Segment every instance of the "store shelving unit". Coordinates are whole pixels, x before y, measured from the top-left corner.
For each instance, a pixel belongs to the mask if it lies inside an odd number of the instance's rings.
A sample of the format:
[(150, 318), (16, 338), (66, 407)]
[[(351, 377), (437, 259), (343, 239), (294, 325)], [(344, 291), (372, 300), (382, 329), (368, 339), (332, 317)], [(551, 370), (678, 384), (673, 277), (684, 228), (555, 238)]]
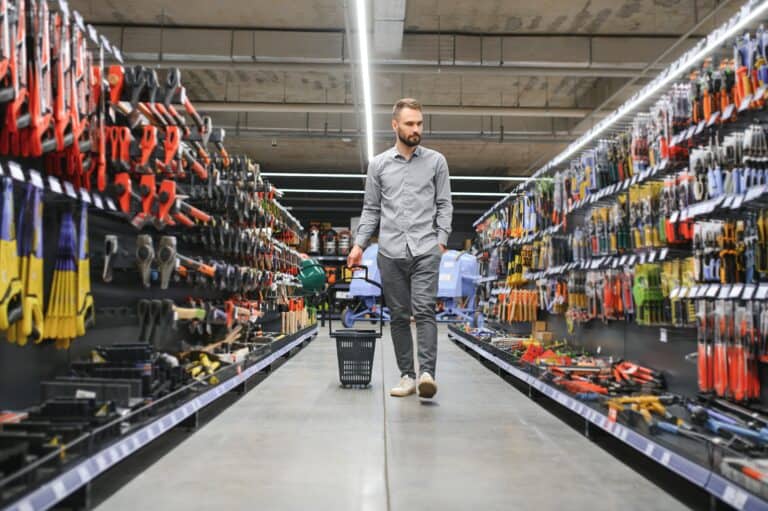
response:
[(315, 325), (278, 341), (272, 347), (272, 352), (249, 365), (243, 362), (238, 364), (237, 374), (204, 392), (155, 418), (149, 423), (123, 436), (116, 441), (71, 466), (67, 466), (62, 472), (23, 497), (10, 504), (6, 509), (10, 511), (40, 511), (49, 509), (78, 492), (82, 492), (77, 502), (87, 507), (89, 486), (98, 476), (135, 453), (175, 427), (182, 425), (196, 425), (198, 412), (231, 391), (247, 392), (249, 380), (262, 371), (266, 371), (281, 358), (288, 357), (297, 350), (305, 346), (318, 334), (319, 328)]
[(705, 490), (715, 497), (740, 510), (749, 511), (768, 510), (768, 502), (727, 480), (712, 470), (692, 460), (687, 456), (637, 432), (633, 428), (613, 421), (602, 411), (563, 392), (557, 388), (542, 381), (513, 363), (502, 351), (464, 332), (459, 327), (451, 326), (448, 333), (449, 338), (512, 377), (557, 403), (574, 414), (583, 418), (586, 432), (592, 427), (597, 427), (638, 451), (665, 468), (684, 478), (694, 485)]

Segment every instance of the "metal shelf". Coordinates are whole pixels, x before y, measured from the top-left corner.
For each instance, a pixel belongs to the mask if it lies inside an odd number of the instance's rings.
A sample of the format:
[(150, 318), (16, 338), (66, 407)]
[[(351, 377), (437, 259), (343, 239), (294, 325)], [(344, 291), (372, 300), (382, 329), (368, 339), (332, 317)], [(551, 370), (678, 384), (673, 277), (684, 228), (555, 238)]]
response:
[(319, 327), (315, 326), (270, 355), (233, 377), (160, 417), (151, 423), (126, 436), (75, 465), (58, 476), (39, 487), (6, 508), (9, 511), (40, 511), (49, 509), (63, 500), (113, 466), (148, 444), (200, 410), (243, 383), (307, 340), (317, 335)]
[(462, 344), (506, 372), (534, 388), (571, 411), (581, 416), (587, 421), (603, 430), (675, 473), (720, 499), (738, 509), (751, 511), (768, 510), (768, 502), (736, 485), (719, 475), (680, 454), (665, 447), (623, 425), (610, 421), (608, 416), (514, 366), (465, 338), (466, 334), (449, 328), (449, 338)]

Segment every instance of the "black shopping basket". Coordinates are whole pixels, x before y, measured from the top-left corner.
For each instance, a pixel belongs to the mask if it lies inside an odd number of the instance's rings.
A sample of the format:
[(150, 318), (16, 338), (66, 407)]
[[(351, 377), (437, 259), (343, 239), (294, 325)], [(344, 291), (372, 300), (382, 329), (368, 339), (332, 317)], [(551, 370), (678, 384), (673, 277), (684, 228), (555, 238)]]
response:
[[(334, 331), (332, 327), (332, 316), (333, 310), (329, 310), (329, 335), (336, 340), (339, 376), (342, 386), (359, 387), (367, 387), (370, 383), (372, 374), (376, 340), (383, 335), (383, 321), (380, 317), (378, 332), (374, 330), (342, 329)], [(349, 269), (361, 269), (365, 271), (365, 277), (352, 276), (352, 278), (362, 279), (375, 286), (381, 288), (379, 284), (368, 279), (367, 266), (356, 266)], [(335, 291), (336, 285), (331, 287), (331, 291)], [(336, 293), (332, 293), (334, 298)]]

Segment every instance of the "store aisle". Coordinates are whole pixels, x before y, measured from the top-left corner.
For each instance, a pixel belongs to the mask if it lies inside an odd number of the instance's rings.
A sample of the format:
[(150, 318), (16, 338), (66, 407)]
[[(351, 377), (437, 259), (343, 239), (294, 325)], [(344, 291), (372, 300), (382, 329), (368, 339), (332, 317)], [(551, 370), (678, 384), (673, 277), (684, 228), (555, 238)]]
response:
[(566, 503), (569, 510), (685, 509), (681, 504), (538, 406), (457, 348), (442, 331), (437, 373), (440, 390), (434, 403), (422, 404), (417, 397), (395, 400), (384, 393), (398, 378), (389, 338), (377, 348), (377, 364), (371, 389), (349, 390), (338, 387), (335, 346), (325, 333), (247, 395), (105, 501), (99, 509), (111, 511), (144, 508), (192, 511), (211, 508), (240, 509), (428, 510), (479, 509), (556, 509)]

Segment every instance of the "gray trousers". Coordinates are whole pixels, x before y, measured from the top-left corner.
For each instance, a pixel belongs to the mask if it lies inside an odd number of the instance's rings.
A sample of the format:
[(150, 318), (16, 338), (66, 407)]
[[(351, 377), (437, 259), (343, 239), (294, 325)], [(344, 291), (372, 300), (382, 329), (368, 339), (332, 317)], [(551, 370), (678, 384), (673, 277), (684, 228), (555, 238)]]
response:
[(379, 253), (377, 260), (380, 271), (384, 296), (391, 315), (391, 331), (397, 363), (402, 376), (416, 377), (413, 353), (413, 342), (410, 325), (411, 314), (415, 317), (418, 342), (418, 356), (420, 371), (429, 373), (434, 376), (436, 367), (437, 345), (437, 331), (435, 308), (441, 252), (436, 248), (418, 257), (411, 256), (408, 249), (406, 259), (391, 259)]

